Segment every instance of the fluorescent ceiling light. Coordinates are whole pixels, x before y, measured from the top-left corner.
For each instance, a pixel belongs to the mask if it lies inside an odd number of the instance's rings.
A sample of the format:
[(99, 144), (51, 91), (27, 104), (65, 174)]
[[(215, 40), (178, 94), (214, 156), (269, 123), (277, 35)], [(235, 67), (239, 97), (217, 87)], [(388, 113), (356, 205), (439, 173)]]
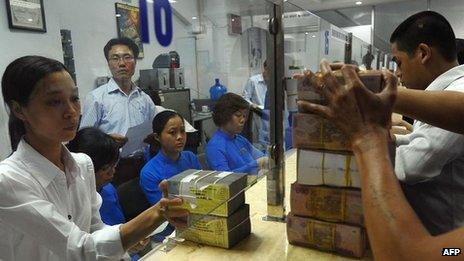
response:
[[(176, 0), (169, 0), (169, 3), (175, 3), (178, 1)], [(154, 0), (145, 0), (149, 3), (153, 3)]]
[(199, 19), (195, 16), (191, 18), (193, 19), (191, 20), (194, 20)]
[(362, 1), (358, 1), (354, 3), (357, 5), (361, 5), (362, 3)]

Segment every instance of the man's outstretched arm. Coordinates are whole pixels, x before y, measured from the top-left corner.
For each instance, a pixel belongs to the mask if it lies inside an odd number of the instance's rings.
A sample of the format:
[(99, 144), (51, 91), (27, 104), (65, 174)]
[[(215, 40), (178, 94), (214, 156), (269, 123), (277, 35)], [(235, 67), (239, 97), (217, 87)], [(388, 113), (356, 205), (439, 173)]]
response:
[(406, 89), (398, 89), (397, 98), (394, 106), (393, 111), (409, 117), (429, 124), (444, 129), (458, 133), (464, 134), (464, 93), (456, 91), (426, 91)]

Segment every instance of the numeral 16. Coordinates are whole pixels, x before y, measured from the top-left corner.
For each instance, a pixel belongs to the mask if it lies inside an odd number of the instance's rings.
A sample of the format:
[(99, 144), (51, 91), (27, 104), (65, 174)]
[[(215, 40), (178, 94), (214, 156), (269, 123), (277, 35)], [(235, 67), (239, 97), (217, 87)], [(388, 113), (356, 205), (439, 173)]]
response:
[[(172, 41), (173, 35), (173, 26), (172, 9), (170, 4), (168, 0), (153, 0), (154, 25), (156, 38), (160, 45), (166, 47), (170, 45)], [(143, 43), (149, 43), (149, 32), (148, 19), (147, 0), (139, 0), (141, 33), (141, 38)], [(164, 12), (164, 24), (165, 30), (163, 30), (162, 12)]]

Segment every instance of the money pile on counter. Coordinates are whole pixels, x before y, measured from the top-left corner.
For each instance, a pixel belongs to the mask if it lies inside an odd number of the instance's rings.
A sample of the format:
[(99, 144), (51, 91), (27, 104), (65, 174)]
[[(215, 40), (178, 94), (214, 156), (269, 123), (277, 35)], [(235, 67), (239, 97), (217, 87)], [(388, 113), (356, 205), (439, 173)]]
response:
[(231, 248), (250, 234), (251, 226), (249, 215), (249, 207), (245, 202), (245, 198), (244, 189), (247, 185), (247, 174), (217, 171), (195, 170), (186, 170), (168, 180), (168, 190), (171, 197), (181, 197), (185, 203), (180, 207), (187, 210), (191, 213), (188, 218), (188, 225), (186, 229), (176, 231), (179, 236), (187, 240), (207, 245), (225, 248)]
[[(290, 198), (291, 210), (287, 220), (287, 235), (289, 243), (296, 245), (314, 248), (325, 251), (333, 252), (341, 255), (360, 258), (365, 255), (368, 245), (367, 235), (365, 231), (361, 197), (359, 172), (351, 148), (350, 142), (340, 130), (331, 122), (316, 115), (300, 112), (293, 115), (293, 146), (298, 149), (297, 162), (297, 182), (292, 184)], [(319, 93), (315, 91), (314, 85), (320, 84), (321, 76), (311, 73), (298, 80), (298, 99), (310, 101), (319, 104), (325, 104), (326, 102)], [(358, 74), (367, 88), (374, 92), (379, 92), (382, 88), (382, 77), (380, 71), (365, 71)], [(343, 84), (343, 78), (340, 71), (333, 72), (339, 81)]]

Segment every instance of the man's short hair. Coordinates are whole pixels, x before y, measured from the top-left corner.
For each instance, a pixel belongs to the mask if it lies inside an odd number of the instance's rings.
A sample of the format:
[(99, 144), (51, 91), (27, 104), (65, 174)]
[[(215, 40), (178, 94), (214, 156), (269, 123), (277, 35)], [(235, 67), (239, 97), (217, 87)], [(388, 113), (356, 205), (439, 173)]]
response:
[(455, 35), (451, 26), (444, 16), (436, 12), (430, 11), (424, 11), (415, 14), (409, 17), (398, 26), (392, 34), (390, 38), (390, 43), (396, 43), (398, 47), (398, 50), (403, 51), (412, 56), (419, 44), (423, 43), (436, 48), (441, 55), (446, 61), (450, 62), (456, 60), (456, 50)]
[(456, 38), (457, 54), (458, 61), (459, 65), (463, 65), (464, 63), (464, 39), (458, 38)]
[(240, 110), (249, 109), (250, 105), (243, 97), (234, 93), (226, 93), (220, 97), (214, 106), (213, 113), (213, 120), (215, 124), (219, 127), (223, 126), (232, 119), (233, 114)]
[(109, 60), (109, 52), (113, 46), (118, 45), (124, 45), (128, 47), (132, 52), (135, 58), (137, 59), (139, 54), (139, 49), (138, 47), (133, 40), (130, 39), (125, 37), (121, 37), (123, 38), (114, 38), (108, 41), (103, 50), (104, 50), (104, 54), (107, 61)]

